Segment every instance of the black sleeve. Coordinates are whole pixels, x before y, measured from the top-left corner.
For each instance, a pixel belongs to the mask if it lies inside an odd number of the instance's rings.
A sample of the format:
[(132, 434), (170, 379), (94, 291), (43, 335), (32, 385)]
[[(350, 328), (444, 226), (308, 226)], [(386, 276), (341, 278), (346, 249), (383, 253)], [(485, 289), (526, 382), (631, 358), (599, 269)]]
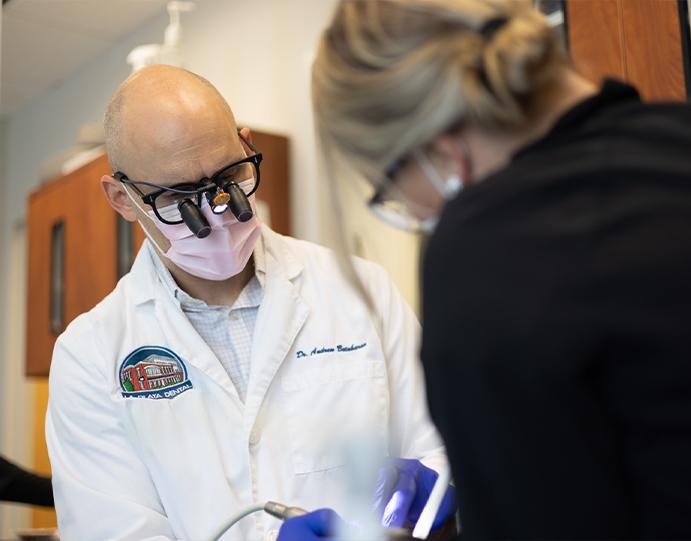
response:
[(4, 458), (0, 456), (0, 501), (6, 501), (31, 504), (50, 507), (54, 506), (52, 487), (50, 478), (37, 475), (24, 470), (15, 465)]

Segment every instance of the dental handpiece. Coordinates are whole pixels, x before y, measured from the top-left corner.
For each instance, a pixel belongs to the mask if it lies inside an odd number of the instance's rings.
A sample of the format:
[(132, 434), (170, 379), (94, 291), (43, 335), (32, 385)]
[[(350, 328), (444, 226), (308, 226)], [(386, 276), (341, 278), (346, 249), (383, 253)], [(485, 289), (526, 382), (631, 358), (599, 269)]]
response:
[(309, 513), (307, 511), (301, 508), (292, 506), (286, 506), (286, 505), (271, 501), (267, 501), (263, 508), (265, 512), (281, 520), (286, 520)]
[(281, 520), (285, 520), (307, 514), (306, 510), (296, 507), (291, 507), (276, 502), (268, 501), (265, 503), (256, 502), (242, 509), (234, 515), (228, 520), (210, 537), (210, 541), (219, 541), (230, 528), (244, 518), (254, 513), (263, 511)]

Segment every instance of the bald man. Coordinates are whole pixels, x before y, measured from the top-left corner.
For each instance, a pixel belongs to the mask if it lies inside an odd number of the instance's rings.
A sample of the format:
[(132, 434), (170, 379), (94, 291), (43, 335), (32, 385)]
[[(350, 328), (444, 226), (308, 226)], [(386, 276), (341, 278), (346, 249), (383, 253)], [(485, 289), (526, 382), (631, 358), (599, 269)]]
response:
[[(206, 540), (234, 513), (251, 503), (273, 500), (310, 509), (328, 506), (340, 509), (344, 442), (369, 427), (371, 438), (383, 442), (389, 455), (419, 459), (435, 470), (445, 465), (444, 451), (427, 413), (421, 372), (417, 362), (418, 322), (384, 272), (372, 263), (355, 261), (356, 271), (373, 301), (374, 312), (342, 277), (334, 254), (319, 246), (278, 235), (260, 223), (253, 211), (261, 164), (260, 149), (253, 148), (247, 128), (239, 133), (230, 108), (213, 86), (196, 75), (173, 67), (153, 66), (132, 75), (115, 93), (106, 113), (107, 150), (113, 173), (100, 179), (111, 206), (127, 221), (138, 221), (147, 237), (131, 270), (98, 306), (77, 318), (56, 342), (50, 377), (50, 398), (46, 427), (61, 538), (67, 541), (167, 539)], [(223, 540), (256, 540), (274, 538), (280, 523), (264, 513), (239, 522)]]

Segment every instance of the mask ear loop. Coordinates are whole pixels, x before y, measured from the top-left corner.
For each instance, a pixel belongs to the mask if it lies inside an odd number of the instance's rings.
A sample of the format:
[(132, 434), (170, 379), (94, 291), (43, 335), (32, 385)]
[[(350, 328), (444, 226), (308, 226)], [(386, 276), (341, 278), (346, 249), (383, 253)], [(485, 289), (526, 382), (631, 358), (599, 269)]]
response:
[[(160, 254), (165, 255), (166, 252), (164, 251), (148, 231), (142, 222), (138, 218), (138, 222), (147, 238), (154, 246)], [(137, 208), (153, 222), (153, 221), (145, 209), (141, 206), (139, 204), (131, 194), (129, 190), (127, 185), (124, 186), (125, 191), (132, 202)]]
[(458, 193), (463, 188), (463, 182), (461, 178), (458, 174), (451, 175), (447, 179), (443, 179), (437, 170), (423, 151), (419, 150), (415, 150), (413, 154), (423, 171), (429, 179), (432, 184), (442, 196), (446, 200), (450, 199)]

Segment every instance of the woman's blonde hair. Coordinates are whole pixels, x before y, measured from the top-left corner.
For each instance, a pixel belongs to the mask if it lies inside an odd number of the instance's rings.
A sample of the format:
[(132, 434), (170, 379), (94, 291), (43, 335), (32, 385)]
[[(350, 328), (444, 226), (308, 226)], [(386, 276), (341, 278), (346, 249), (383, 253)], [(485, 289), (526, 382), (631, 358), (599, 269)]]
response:
[(379, 179), (388, 167), (401, 157), (459, 123), (494, 128), (519, 128), (530, 117), (544, 87), (567, 61), (559, 36), (548, 26), (546, 19), (526, 0), (343, 0), (338, 6), (332, 22), (322, 36), (313, 69), (312, 91), (317, 132), (326, 153), (334, 151), (368, 179)]

